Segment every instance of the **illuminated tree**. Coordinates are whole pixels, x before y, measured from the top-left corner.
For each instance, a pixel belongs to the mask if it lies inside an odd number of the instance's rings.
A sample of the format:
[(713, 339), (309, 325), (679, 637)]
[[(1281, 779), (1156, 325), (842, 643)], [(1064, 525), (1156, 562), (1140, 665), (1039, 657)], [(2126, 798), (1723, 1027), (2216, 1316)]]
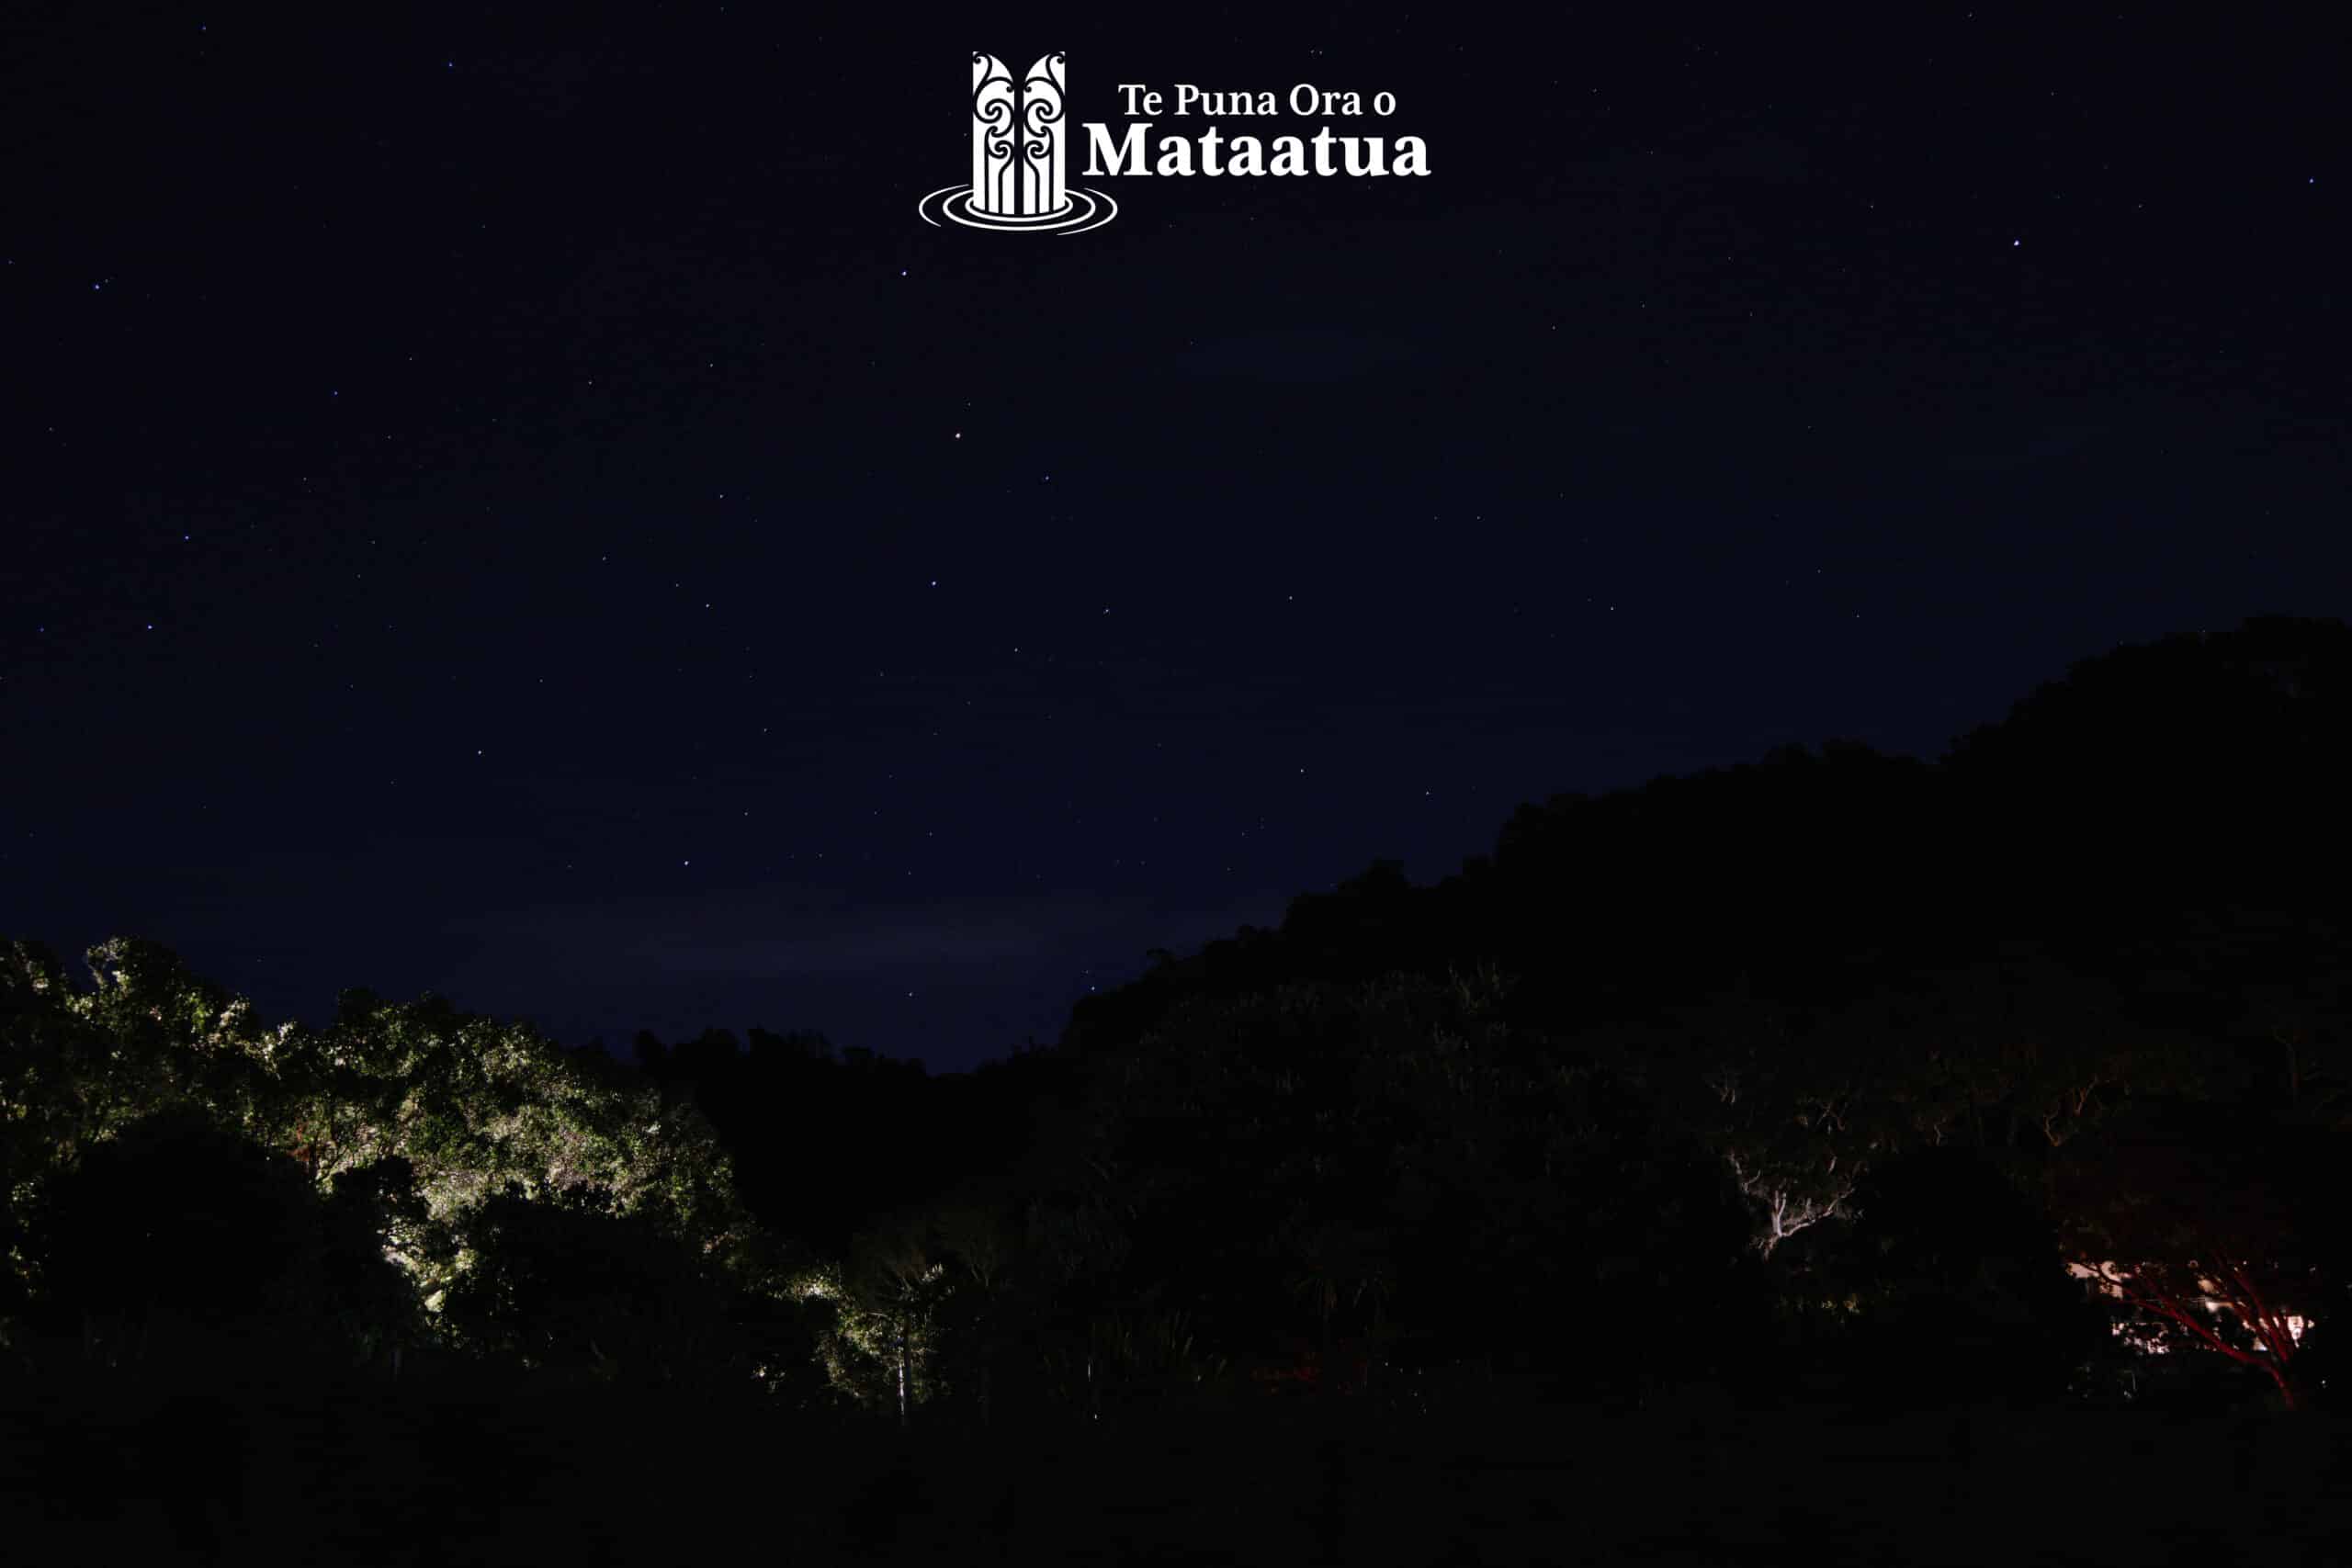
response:
[(2341, 1149), (2330, 1134), (2226, 1107), (2165, 1101), (2143, 1107), (2102, 1137), (2069, 1145), (2052, 1168), (2052, 1191), (2071, 1269), (2114, 1303), (2150, 1348), (2215, 1353), (2267, 1375), (2291, 1409), (2304, 1399), (2298, 1361), (2304, 1329), (2341, 1294), (2341, 1280), (2330, 1280), (2322, 1264), (2341, 1259), (2341, 1219), (2334, 1211)]
[[(396, 1350), (416, 1336), (419, 1318), (386, 1295), (385, 1260), (397, 1266), (430, 1329), (457, 1283), (462, 1238), (477, 1211), (496, 1193), (591, 1210), (656, 1230), (706, 1268), (739, 1269), (738, 1288), (776, 1291), (786, 1269), (769, 1266), (756, 1280), (745, 1262), (764, 1242), (734, 1193), (730, 1164), (692, 1107), (666, 1105), (656, 1090), (551, 1045), (524, 1027), (464, 1015), (438, 998), (393, 1005), (363, 992), (347, 993), (326, 1029), (257, 1026), (247, 1005), (194, 979), (171, 953), (151, 943), (117, 940), (90, 950), (93, 985), (76, 991), (52, 956), (31, 943), (8, 943), (0, 958), (0, 1177), (5, 1177), (0, 1331), (29, 1311), (49, 1265), (26, 1238), (48, 1192), (119, 1131), (159, 1112), (276, 1152), (274, 1166), (322, 1200), (333, 1308), (367, 1347)], [(529, 1238), (533, 1225), (504, 1213), (500, 1234)]]
[(836, 1320), (818, 1348), (836, 1389), (862, 1404), (894, 1408), (900, 1427), (910, 1423), (912, 1408), (944, 1393), (938, 1362), (942, 1307), (956, 1287), (919, 1215), (901, 1215), (858, 1235), (845, 1265), (811, 1270), (805, 1278), (804, 1292), (833, 1305)]
[(1830, 1220), (1847, 1218), (1853, 1193), (1874, 1155), (1889, 1145), (1888, 1111), (1867, 1054), (1850, 1034), (1800, 1026), (1784, 1009), (1737, 997), (1677, 1013), (1660, 1026), (1623, 1032), (1610, 1042), (1607, 1059), (1614, 1069), (1651, 1097), (1668, 1125), (1687, 1130), (1719, 1158), (1753, 1215), (1752, 1246), (1767, 1259), (1790, 1238)]

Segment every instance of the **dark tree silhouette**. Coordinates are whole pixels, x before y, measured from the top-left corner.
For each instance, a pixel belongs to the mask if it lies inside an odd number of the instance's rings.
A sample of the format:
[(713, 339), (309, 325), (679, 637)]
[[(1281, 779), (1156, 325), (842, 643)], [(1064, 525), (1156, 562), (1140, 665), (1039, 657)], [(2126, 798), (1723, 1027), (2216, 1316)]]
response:
[(1856, 1220), (1841, 1261), (1824, 1269), (1823, 1287), (1850, 1292), (1872, 1377), (1892, 1401), (1944, 1404), (1998, 1395), (2024, 1401), (2053, 1400), (2064, 1394), (2075, 1369), (2098, 1352), (2108, 1320), (2086, 1291), (2064, 1268), (2052, 1222), (2012, 1171), (2003, 1170), (1993, 1151), (1951, 1145), (1915, 1148), (1878, 1165), (1855, 1192)]
[(40, 1224), (45, 1314), (57, 1325), (79, 1324), (89, 1353), (108, 1361), (254, 1356), (270, 1346), (273, 1332), (311, 1332), (322, 1320), (322, 1239), (317, 1202), (299, 1168), (187, 1108), (158, 1112), (89, 1147), (54, 1184)]

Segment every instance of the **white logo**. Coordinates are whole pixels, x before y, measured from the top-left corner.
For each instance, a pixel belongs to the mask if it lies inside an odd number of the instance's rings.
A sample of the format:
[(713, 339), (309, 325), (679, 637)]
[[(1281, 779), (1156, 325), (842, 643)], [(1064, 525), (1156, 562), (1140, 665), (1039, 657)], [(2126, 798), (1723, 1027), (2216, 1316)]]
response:
[(1118, 212), (1117, 202), (1102, 191), (1067, 186), (1066, 178), (1065, 54), (1044, 55), (1018, 80), (995, 57), (976, 52), (971, 58), (970, 133), (971, 175), (969, 186), (942, 187), (922, 198), (918, 213), (935, 227), (942, 219), (973, 228), (1007, 231), (1072, 233), (1106, 225)]

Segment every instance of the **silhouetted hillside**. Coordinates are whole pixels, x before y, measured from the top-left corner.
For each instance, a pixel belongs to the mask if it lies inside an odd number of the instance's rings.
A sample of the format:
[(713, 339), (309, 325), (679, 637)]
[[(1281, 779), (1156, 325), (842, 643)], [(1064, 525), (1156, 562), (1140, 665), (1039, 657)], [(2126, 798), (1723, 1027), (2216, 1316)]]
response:
[(1079, 1002), (1064, 1043), (1088, 1053), (1137, 1038), (1185, 996), (1231, 997), (1283, 983), (1498, 966), (1521, 981), (1514, 1016), (1558, 1027), (1584, 1027), (1732, 992), (1798, 1004), (1844, 1001), (1920, 964), (1959, 966), (2030, 944), (2146, 997), (2152, 977), (2215, 961), (2215, 922), (2300, 942), (2290, 926), (2337, 909), (2341, 803), (2352, 788), (2352, 633), (2342, 623), (2259, 618), (2231, 633), (2186, 635), (2086, 660), (1932, 764), (1838, 743), (1595, 797), (1566, 794), (1515, 811), (1492, 853), (1432, 886), (1414, 887), (1387, 862), (1333, 890), (1298, 897), (1277, 931), (1250, 931), (1162, 964), (1128, 987)]
[[(729, 1442), (832, 1478), (786, 1510), (830, 1551), (932, 1550), (978, 1509), (1004, 1553), (1075, 1549), (1059, 1507), (1010, 1454), (1115, 1444), (1153, 1467), (1158, 1527), (1205, 1541), (1231, 1520), (1329, 1549), (1402, 1529), (1391, 1499), (1440, 1452), (1476, 1471), (1534, 1451), (1595, 1473), (1631, 1431), (1647, 1454), (1707, 1478), (1713, 1533), (1685, 1537), (1596, 1496), (1579, 1529), (1625, 1548), (1719, 1562), (1736, 1523), (1821, 1478), (1867, 1495), (1865, 1452), (1893, 1445), (1947, 1501), (2035, 1468), (2015, 1447), (2091, 1433), (2098, 1474), (2123, 1474), (2164, 1413), (2295, 1412), (2294, 1474), (2254, 1483), (2260, 1432), (2213, 1427), (2243, 1469), (2216, 1499), (2319, 1499), (2337, 1474), (2352, 1250), (2333, 1178), (2352, 1148), (2352, 936), (2336, 913), (2351, 636), (2339, 624), (2269, 622), (2091, 659), (1933, 763), (1840, 744), (1514, 812), (1491, 854), (1426, 887), (1390, 863), (1077, 1008), (1061, 1043), (957, 1076), (798, 1032), (638, 1040), (635, 1066), (453, 1007), (347, 991), (329, 1025), (268, 1024), (153, 942), (95, 947), (86, 987), (34, 942), (0, 949), (0, 1370), (69, 1441), (0, 1436), (51, 1491), (44, 1517), (88, 1532), (118, 1516), (213, 1554), (255, 1541), (251, 1500), (315, 1491), (469, 1532), (533, 1511), (582, 1553), (666, 1537), (650, 1490), (614, 1503), (563, 1480), (592, 1431), (623, 1432), (635, 1411), (722, 1411)], [(1251, 1451), (1321, 1502), (1253, 1495), (1216, 1455)], [(721, 1476), (665, 1448), (630, 1473)], [(1236, 1495), (1221, 1513), (1167, 1501), (1186, 1485)], [(208, 1421), (233, 1440), (175, 1459)], [(322, 1451), (368, 1468), (329, 1487)]]

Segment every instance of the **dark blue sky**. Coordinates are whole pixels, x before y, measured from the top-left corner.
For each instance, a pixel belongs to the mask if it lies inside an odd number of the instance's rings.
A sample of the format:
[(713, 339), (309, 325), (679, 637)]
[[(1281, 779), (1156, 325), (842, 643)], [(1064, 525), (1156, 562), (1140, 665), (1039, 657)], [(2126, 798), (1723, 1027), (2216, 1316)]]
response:
[[(2341, 614), (2346, 577), (2343, 142), (2327, 51), (2291, 28), (1928, 6), (1831, 36), (1749, 13), (1566, 13), (1555, 37), (1463, 14), (1188, 12), (1184, 26), (1038, 14), (1004, 38), (918, 37), (907, 19), (702, 6), (524, 21), (323, 19), (303, 31), (234, 13), (58, 7), (20, 10), (6, 50), (6, 491), (0, 626), (0, 927), (74, 948), (114, 931), (158, 936), (274, 1014), (319, 1015), (347, 985), (534, 1018), (568, 1041), (765, 1024), (959, 1067), (1058, 1030), (1072, 998), (1391, 856), (1425, 880), (1487, 849), (1512, 805), (1841, 736), (1928, 755), (2082, 655), (2256, 613)], [(1433, 170), (1424, 180), (1117, 180), (1118, 221), (1059, 240), (930, 229), (913, 200), (965, 168), (960, 96), (968, 50), (1069, 51), (1075, 118), (1117, 121), (1116, 82), (1393, 90)]]

